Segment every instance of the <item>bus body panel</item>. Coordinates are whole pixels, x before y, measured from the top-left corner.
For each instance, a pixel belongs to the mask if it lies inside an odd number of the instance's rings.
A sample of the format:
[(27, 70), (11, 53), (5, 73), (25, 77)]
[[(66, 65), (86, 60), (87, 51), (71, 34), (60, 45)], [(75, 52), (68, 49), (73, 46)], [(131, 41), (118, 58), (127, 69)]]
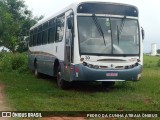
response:
[(36, 69), (34, 68), (35, 60), (37, 63), (38, 69), (37, 67), (38, 71), (38, 72), (50, 75), (51, 76), (53, 76), (54, 71), (53, 70), (54, 62), (56, 58), (55, 56), (49, 56), (51, 55), (46, 56), (48, 55), (36, 54), (29, 54), (28, 58), (29, 56), (29, 68), (32, 70)]
[(51, 44), (47, 45), (47, 46), (45, 45), (37, 46), (33, 48), (30, 48), (29, 51), (30, 51), (29, 54), (29, 65), (32, 70), (34, 70), (34, 63), (36, 59), (38, 67), (38, 69), (37, 67), (38, 71), (38, 72), (46, 74), (53, 76), (54, 70), (54, 65), (55, 59), (59, 59), (59, 61), (64, 61), (64, 55), (63, 57), (64, 51), (64, 47), (63, 47), (64, 45), (62, 41), (61, 43)]
[[(142, 65), (135, 66), (134, 68), (124, 69), (123, 70), (117, 69), (94, 69), (83, 65), (83, 64), (79, 64), (74, 66), (74, 71), (73, 74), (72, 81), (136, 81), (140, 79), (142, 70)], [(75, 69), (78, 69), (78, 71), (76, 74), (76, 70)]]

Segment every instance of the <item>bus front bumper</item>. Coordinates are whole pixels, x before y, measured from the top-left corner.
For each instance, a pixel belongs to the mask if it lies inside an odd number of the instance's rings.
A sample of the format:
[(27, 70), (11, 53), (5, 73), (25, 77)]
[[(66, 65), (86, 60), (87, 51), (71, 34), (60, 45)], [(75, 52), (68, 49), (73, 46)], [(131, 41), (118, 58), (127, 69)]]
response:
[(141, 76), (142, 69), (142, 65), (135, 66), (134, 68), (126, 69), (98, 69), (90, 68), (86, 66), (83, 65), (83, 64), (80, 64), (72, 66), (71, 77), (71, 81), (136, 81), (140, 80)]

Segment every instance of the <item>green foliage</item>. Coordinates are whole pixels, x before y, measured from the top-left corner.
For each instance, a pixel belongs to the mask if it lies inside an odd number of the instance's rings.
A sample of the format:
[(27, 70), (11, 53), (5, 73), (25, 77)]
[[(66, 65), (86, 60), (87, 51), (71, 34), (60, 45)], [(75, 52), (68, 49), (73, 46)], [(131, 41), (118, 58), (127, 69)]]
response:
[(21, 54), (17, 53), (16, 54), (10, 53), (0, 53), (0, 58), (1, 56), (0, 61), (0, 71), (8, 71), (6, 72), (16, 71), (20, 73), (24, 73), (28, 72), (27, 56), (26, 53)]
[(37, 17), (33, 17), (32, 12), (29, 10), (28, 9), (23, 0), (1, 0), (0, 3), (0, 46), (4, 46), (8, 48), (13, 52), (18, 51), (20, 50), (21, 52), (26, 50), (26, 46), (23, 50), (23, 47), (19, 49), (16, 49), (22, 46), (22, 44), (26, 44), (27, 42), (26, 40), (25, 42), (24, 36), (27, 36), (30, 28), (32, 26), (39, 20), (43, 18), (43, 16)]
[(158, 48), (157, 53), (160, 54), (160, 49), (159, 50)]
[[(149, 56), (145, 55), (144, 58), (144, 62), (143, 67), (145, 68), (149, 68), (158, 67), (157, 64), (160, 57), (156, 56)], [(152, 59), (151, 60), (151, 58), (152, 58)]]
[(157, 66), (160, 67), (160, 58), (157, 63)]

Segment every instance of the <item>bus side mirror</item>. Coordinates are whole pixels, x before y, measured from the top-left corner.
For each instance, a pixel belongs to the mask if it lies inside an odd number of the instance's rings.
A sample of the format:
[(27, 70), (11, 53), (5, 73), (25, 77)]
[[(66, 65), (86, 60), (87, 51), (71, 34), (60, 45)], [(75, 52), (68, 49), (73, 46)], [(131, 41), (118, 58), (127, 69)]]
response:
[(68, 29), (73, 29), (73, 25), (74, 27), (73, 22), (73, 16), (71, 14), (71, 16), (67, 18)]
[(145, 32), (143, 28), (141, 27), (142, 38), (144, 41), (145, 36)]

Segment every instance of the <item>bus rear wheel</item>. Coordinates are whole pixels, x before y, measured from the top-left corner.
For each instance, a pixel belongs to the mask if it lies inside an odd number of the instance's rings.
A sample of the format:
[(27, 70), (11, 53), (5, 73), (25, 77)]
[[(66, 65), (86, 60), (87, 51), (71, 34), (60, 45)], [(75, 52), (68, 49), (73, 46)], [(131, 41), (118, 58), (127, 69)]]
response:
[(59, 65), (57, 72), (57, 86), (61, 89), (66, 89), (68, 86), (66, 81), (62, 79), (61, 69)]

